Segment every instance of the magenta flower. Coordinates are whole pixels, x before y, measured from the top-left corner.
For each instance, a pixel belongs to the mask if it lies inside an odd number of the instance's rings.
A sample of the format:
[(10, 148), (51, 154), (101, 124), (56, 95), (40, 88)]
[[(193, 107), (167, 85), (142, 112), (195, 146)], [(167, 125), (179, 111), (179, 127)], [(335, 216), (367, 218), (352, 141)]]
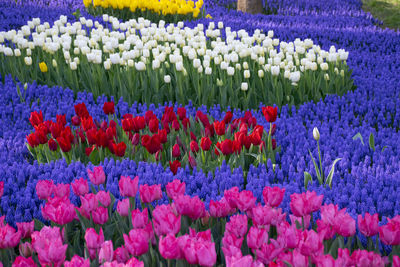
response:
[(19, 223), (17, 222), (16, 224), (19, 232), (21, 232), (21, 238), (29, 238), (31, 237), (31, 233), (33, 233), (34, 229), (34, 221), (30, 221), (32, 222), (23, 222)]
[(93, 260), (95, 258), (98, 251), (101, 247), (101, 246), (104, 242), (104, 236), (102, 228), (100, 228), (100, 231), (98, 235), (96, 231), (94, 228), (88, 228), (86, 231), (84, 238), (85, 238), (86, 244), (87, 247), (89, 251), (90, 257)]
[(65, 260), (66, 252), (68, 245), (64, 245), (60, 230), (58, 227), (52, 227), (44, 226), (40, 232), (36, 231), (32, 233), (32, 245), (35, 251), (37, 252), (40, 264), (43, 266), (51, 265), (49, 266), (62, 266)]
[(319, 235), (313, 230), (304, 230), (301, 234), (301, 239), (299, 245), (300, 252), (305, 256), (310, 256), (314, 255), (314, 256), (318, 255), (323, 254), (323, 249), (324, 247), (322, 241), (323, 240), (323, 236)]
[(109, 241), (105, 241), (101, 246), (99, 253), (99, 263), (101, 264), (105, 262), (109, 262), (113, 261), (113, 257), (114, 253), (113, 245), (112, 241), (108, 240)]
[(323, 235), (323, 240), (329, 240), (333, 238), (333, 237), (336, 233), (332, 226), (326, 223), (325, 221), (321, 220), (317, 220), (317, 232), (321, 235)]
[(290, 225), (288, 222), (284, 221), (277, 228), (278, 235), (278, 239), (276, 240), (282, 244), (284, 248), (293, 249), (297, 248), (299, 244), (301, 236), (301, 230), (297, 229), (296, 225)]
[(148, 235), (145, 230), (141, 229), (133, 229), (129, 232), (129, 236), (125, 234), (123, 236), (125, 242), (125, 246), (131, 255), (138, 256), (140, 256), (148, 252), (149, 246), (149, 242)]
[(273, 187), (274, 188), (268, 186), (264, 187), (263, 192), (262, 191), (264, 201), (266, 205), (268, 205), (272, 207), (278, 207), (281, 203), (283, 199), (285, 192), (285, 188)]
[(196, 230), (192, 228), (189, 227), (189, 237), (195, 240), (199, 241), (203, 241), (212, 242), (211, 233), (211, 229), (205, 230), (207, 231), (196, 232)]
[(134, 257), (133, 257), (127, 261), (126, 266), (135, 267), (144, 267), (144, 262), (140, 261)]
[(248, 234), (247, 235), (247, 244), (250, 249), (258, 249), (265, 243), (267, 243), (268, 239), (268, 234), (267, 230), (262, 228), (258, 228), (254, 226), (252, 226), (249, 230)]
[(21, 243), (23, 242), (21, 242), (19, 246), (19, 251), (22, 256), (26, 258), (30, 257), (31, 255), (32, 257), (33, 249), (33, 248), (30, 242)]
[(335, 259), (329, 254), (325, 255), (318, 255), (318, 256), (314, 258), (314, 263), (315, 261), (316, 266), (335, 266)]
[(193, 220), (196, 220), (205, 216), (206, 214), (205, 206), (198, 196), (191, 197), (186, 195), (179, 195), (181, 196), (177, 196), (174, 200), (174, 204), (176, 208), (177, 213), (181, 215), (187, 216)]
[(260, 261), (253, 261), (253, 257), (250, 255), (243, 256), (237, 257), (227, 257), (225, 254), (225, 259), (227, 266), (234, 267), (240, 267), (244, 266), (249, 267), (264, 267), (264, 263), (263, 265)]
[(68, 198), (63, 198), (55, 197), (53, 198), (49, 198), (45, 205), (44, 205), (41, 210), (44, 218), (52, 221), (60, 225), (64, 225), (67, 224), (71, 222), (76, 218), (76, 214), (75, 207), (70, 201)]
[(239, 198), (239, 188), (237, 187), (232, 187), (231, 189), (227, 190), (224, 191), (224, 197), (227, 201), (231, 207), (232, 208), (237, 208), (237, 202)]
[(135, 197), (137, 193), (138, 189), (138, 187), (139, 177), (137, 176), (133, 179), (132, 179), (128, 176), (121, 176), (121, 177), (118, 184), (119, 184), (120, 195), (126, 197)]
[(125, 217), (129, 216), (130, 206), (129, 198), (126, 198), (118, 202), (117, 205), (117, 212), (118, 212), (120, 216)]
[(18, 232), (12, 227), (10, 225), (6, 224), (5, 226), (0, 227), (0, 249), (11, 248), (13, 248), (17, 246), (21, 239), (21, 232), (18, 231)]
[(335, 221), (333, 225), (333, 228), (337, 234), (338, 234), (345, 237), (349, 237), (354, 235), (356, 231), (356, 226), (355, 221), (349, 214), (344, 211), (347, 209), (343, 209), (341, 210), (340, 210), (335, 218)]
[(96, 195), (96, 199), (98, 203), (100, 202), (104, 207), (108, 207), (111, 203), (111, 200), (110, 193), (105, 191), (99, 191)]
[(394, 255), (393, 258), (393, 265), (391, 266), (396, 267), (400, 267), (400, 257), (396, 255)]
[(351, 258), (353, 262), (356, 266), (378, 266), (382, 267), (386, 266), (384, 258), (372, 251), (370, 252), (366, 250), (361, 250), (359, 249), (352, 252)]
[(4, 181), (0, 181), (0, 198), (3, 196), (4, 192)]
[(235, 247), (240, 249), (242, 246), (242, 242), (243, 244), (244, 237), (238, 237), (234, 234), (227, 231), (226, 230), (224, 236), (222, 239), (222, 246), (226, 248)]
[(378, 234), (379, 230), (379, 224), (378, 226), (379, 220), (379, 216), (377, 213), (371, 216), (368, 212), (366, 213), (365, 214), (363, 219), (361, 215), (358, 215), (358, 225), (360, 232), (364, 235), (368, 237), (374, 236), (374, 235)]
[(239, 193), (239, 196), (236, 203), (240, 211), (244, 212), (254, 207), (257, 199), (254, 196), (252, 191), (246, 190), (244, 190)]
[(169, 205), (157, 205), (153, 211), (153, 219), (154, 229), (155, 233), (159, 236), (166, 235), (170, 233), (174, 235), (175, 235), (179, 232), (181, 225), (181, 216), (176, 215), (173, 211), (172, 207)]
[(92, 172), (90, 169), (87, 169), (88, 174), (89, 178), (92, 183), (92, 184), (97, 185), (104, 184), (105, 182), (106, 177), (102, 166), (95, 166)]
[(211, 267), (215, 265), (217, 257), (215, 247), (215, 243), (211, 242), (196, 242), (195, 247), (198, 260), (198, 264), (201, 266)]
[(140, 198), (143, 203), (150, 203), (157, 200), (160, 200), (162, 197), (161, 185), (154, 185), (150, 186), (146, 184), (145, 185), (141, 185), (139, 188)]
[(263, 228), (269, 228), (270, 225), (274, 225), (276, 226), (280, 224), (284, 219), (285, 221), (286, 214), (282, 214), (281, 209), (278, 209), (267, 206), (261, 206), (261, 204), (258, 204), (258, 205), (247, 212), (248, 216), (253, 220), (253, 224), (258, 227)]
[(317, 196), (315, 191), (311, 192), (307, 191), (308, 192), (300, 194), (294, 193), (290, 196), (291, 198), (290, 207), (293, 214), (294, 215), (298, 217), (302, 217), (306, 215), (308, 215), (315, 211), (319, 210), (321, 206), (323, 198), (323, 195)]
[(301, 226), (303, 225), (303, 221), (304, 223), (304, 229), (308, 229), (310, 225), (311, 215), (307, 215), (303, 217), (297, 217), (291, 214), (290, 213), (289, 217), (292, 225), (297, 225), (297, 224)]
[(397, 219), (393, 218), (394, 219), (388, 219), (388, 223), (387, 224), (380, 227), (379, 228), (379, 237), (383, 244), (390, 245), (396, 246), (394, 245), (400, 245), (400, 223)]
[(83, 178), (78, 179), (74, 180), (75, 181), (71, 183), (72, 190), (76, 196), (82, 196), (88, 193), (89, 191), (89, 186), (87, 180)]
[(141, 211), (138, 209), (132, 211), (131, 213), (132, 221), (132, 225), (134, 229), (139, 228), (145, 228), (149, 223), (148, 211), (146, 207), (143, 211)]
[(90, 213), (98, 207), (98, 202), (96, 198), (96, 195), (92, 193), (89, 193), (83, 196), (80, 196), (81, 203), (81, 207), (77, 209), (79, 210), (79, 211), (85, 218), (90, 219)]
[(219, 201), (210, 200), (209, 208), (210, 216), (213, 217), (218, 218), (222, 218), (226, 217), (230, 214), (231, 214), (236, 210), (231, 208), (231, 207), (224, 197)]
[(259, 259), (262, 263), (267, 264), (268, 264), (276, 259), (278, 256), (283, 250), (280, 246), (275, 240), (271, 239), (270, 240), (271, 243), (264, 243), (261, 247), (260, 249), (256, 250), (257, 259)]
[(336, 217), (339, 211), (338, 205), (330, 204), (326, 205), (321, 206), (321, 217), (322, 221), (327, 224), (333, 226), (334, 223), (336, 219)]
[(247, 232), (248, 223), (248, 219), (246, 215), (235, 215), (231, 217), (230, 216), (230, 220), (226, 225), (226, 231), (227, 231), (233, 234), (237, 237), (244, 237)]
[(108, 212), (107, 208), (100, 206), (93, 211), (92, 212), (92, 218), (94, 223), (97, 224), (101, 225), (105, 224), (108, 220)]
[[(37, 266), (34, 261), (32, 257), (26, 258), (21, 256), (17, 256), (12, 265), (14, 267), (37, 267)], [(67, 267), (69, 266), (64, 266)]]
[(114, 260), (118, 262), (119, 263), (123, 263), (125, 264), (129, 259), (129, 253), (127, 249), (122, 245), (121, 247), (117, 248), (114, 252)]
[(183, 195), (185, 194), (185, 190), (186, 186), (185, 182), (181, 182), (180, 180), (176, 179), (171, 182), (169, 182), (166, 186), (166, 191), (169, 198), (173, 199), (178, 196)]
[(169, 234), (165, 236), (166, 237), (161, 236), (159, 242), (159, 251), (162, 257), (166, 259), (178, 259), (182, 256), (181, 255), (180, 249), (178, 244), (178, 240), (174, 235), (170, 234)]
[(65, 184), (61, 183), (54, 186), (53, 189), (54, 195), (60, 198), (65, 198), (63, 197), (69, 198), (70, 192), (70, 184)]
[(64, 267), (90, 267), (90, 261), (89, 259), (85, 259), (77, 255), (74, 255), (71, 259), (71, 261), (65, 261), (64, 263)]
[(39, 199), (44, 200), (42, 199), (46, 199), (52, 195), (54, 191), (54, 184), (53, 180), (41, 180), (37, 182), (36, 187), (36, 193)]

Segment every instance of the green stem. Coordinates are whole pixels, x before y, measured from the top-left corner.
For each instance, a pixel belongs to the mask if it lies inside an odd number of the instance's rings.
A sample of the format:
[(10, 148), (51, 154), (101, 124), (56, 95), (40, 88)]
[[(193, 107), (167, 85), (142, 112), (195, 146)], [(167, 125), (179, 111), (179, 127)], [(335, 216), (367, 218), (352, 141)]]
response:
[(324, 176), (322, 163), (321, 156), (319, 141), (318, 139), (317, 143), (318, 147), (318, 153), (320, 166), (321, 176), (322, 182), (325, 183), (325, 178)]

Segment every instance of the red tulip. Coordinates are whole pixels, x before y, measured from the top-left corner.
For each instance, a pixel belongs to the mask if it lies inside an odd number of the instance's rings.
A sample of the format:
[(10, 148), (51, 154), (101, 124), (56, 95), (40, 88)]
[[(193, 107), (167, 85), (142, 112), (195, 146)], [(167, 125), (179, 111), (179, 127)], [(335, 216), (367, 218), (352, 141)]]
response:
[(227, 139), (222, 142), (221, 143), (221, 147), (220, 149), (224, 156), (225, 155), (229, 155), (233, 153), (234, 152), (233, 141), (229, 139)]
[(276, 121), (277, 116), (277, 112), (278, 108), (276, 106), (275, 108), (271, 106), (267, 106), (262, 108), (262, 111), (267, 122), (268, 122), (272, 123)]
[(105, 102), (103, 106), (103, 110), (106, 115), (114, 114), (115, 112), (115, 106), (113, 101), (109, 102)]
[(29, 134), (27, 137), (26, 136), (29, 145), (33, 148), (39, 146), (39, 140), (36, 134), (34, 133)]
[(81, 123), (80, 117), (76, 115), (72, 117), (71, 120), (72, 125), (77, 126), (79, 126)]
[(175, 131), (179, 131), (180, 127), (180, 125), (178, 121), (179, 120), (174, 120), (172, 123), (172, 127)]
[(199, 146), (196, 141), (191, 141), (190, 144), (190, 148), (193, 153), (197, 153), (199, 150), (200, 149)]
[(201, 145), (202, 150), (207, 151), (209, 151), (212, 144), (211, 140), (209, 139), (211, 138), (206, 137), (202, 137), (200, 143), (200, 147)]
[(35, 112), (31, 112), (29, 120), (32, 126), (36, 126), (42, 123), (43, 123), (43, 115), (41, 109), (40, 112), (34, 111)]
[(113, 144), (114, 151), (115, 155), (119, 157), (123, 157), (125, 154), (127, 146), (126, 145), (124, 142), (121, 142), (117, 144)]
[(58, 137), (60, 138), (57, 138), (57, 141), (61, 149), (64, 153), (66, 153), (70, 151), (72, 149), (70, 140), (66, 139), (62, 137)]
[(173, 162), (169, 161), (170, 169), (173, 174), (176, 175), (178, 168), (182, 167), (181, 166), (181, 165), (180, 161), (176, 160)]
[(175, 157), (176, 158), (180, 156), (181, 155), (180, 148), (178, 144), (175, 144), (172, 149), (172, 157)]
[(78, 104), (74, 106), (75, 112), (79, 118), (80, 116), (81, 120), (82, 118), (86, 118), (89, 117), (89, 113), (86, 107), (85, 103), (81, 103), (79, 104)]
[(226, 123), (224, 124), (229, 124), (231, 121), (233, 117), (233, 113), (231, 111), (227, 111), (225, 115), (223, 121)]
[(157, 133), (159, 129), (159, 122), (157, 118), (158, 117), (156, 117), (152, 118), (149, 122), (149, 129), (151, 133)]
[(178, 116), (181, 121), (185, 118), (186, 118), (186, 111), (185, 107), (179, 107), (177, 110), (177, 112)]
[(215, 131), (217, 135), (221, 136), (225, 134), (225, 122), (223, 121), (220, 122), (216, 120), (213, 124)]

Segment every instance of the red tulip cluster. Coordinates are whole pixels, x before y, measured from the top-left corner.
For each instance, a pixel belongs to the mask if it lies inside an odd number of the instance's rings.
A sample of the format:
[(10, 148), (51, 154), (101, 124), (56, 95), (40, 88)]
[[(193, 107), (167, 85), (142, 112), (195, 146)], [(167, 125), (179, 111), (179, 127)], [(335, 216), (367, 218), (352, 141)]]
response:
[[(36, 159), (40, 162), (46, 162), (63, 157), (69, 162), (75, 160), (97, 164), (106, 157), (127, 157), (137, 160), (153, 160), (162, 162), (166, 168), (169, 162), (169, 167), (175, 175), (181, 165), (189, 165), (193, 168), (197, 166), (204, 168), (212, 166), (211, 162), (221, 162), (221, 158), (231, 159), (229, 163), (234, 167), (239, 166), (245, 167), (251, 164), (265, 163), (267, 158), (274, 158), (276, 151), (276, 141), (272, 138), (276, 130), (276, 125), (271, 123), (277, 118), (277, 108), (267, 107), (263, 108), (264, 116), (271, 124), (268, 133), (264, 135), (264, 127), (258, 124), (256, 119), (249, 110), (243, 117), (234, 119), (232, 112), (228, 111), (222, 121), (213, 121), (201, 111), (197, 111), (195, 118), (191, 119), (187, 117), (185, 108), (179, 107), (176, 113), (172, 107), (166, 107), (160, 120), (152, 111), (147, 111), (144, 116), (123, 115), (120, 125), (116, 119), (112, 119), (115, 109), (113, 102), (106, 102), (103, 106), (103, 112), (109, 116), (109, 121), (96, 122), (90, 115), (84, 103), (78, 104), (74, 106), (76, 115), (71, 118), (71, 123), (67, 126), (66, 115), (57, 115), (55, 122), (50, 120), (44, 121), (42, 112), (31, 112), (30, 121), (35, 131), (27, 136), (28, 148)], [(245, 153), (241, 160), (239, 156), (243, 152), (249, 152), (253, 154), (260, 154), (265, 153), (266, 157), (261, 157), (257, 160)]]
[[(163, 192), (160, 185), (139, 185), (139, 178), (122, 177), (119, 182), (120, 196), (127, 197), (117, 202), (117, 212), (113, 212), (114, 197), (108, 192), (103, 190), (89, 192), (89, 182), (83, 178), (77, 179), (71, 184), (55, 184), (51, 181), (39, 181), (36, 186), (36, 192), (39, 198), (47, 200), (41, 211), (45, 218), (60, 226), (51, 227), (45, 226), (35, 231), (35, 222), (17, 223), (18, 231), (4, 222), (4, 216), (0, 218), (0, 249), (19, 247), (20, 256), (7, 258), (15, 266), (88, 266), (92, 264), (104, 266), (142, 266), (153, 263), (172, 264), (182, 262), (204, 266), (214, 266), (224, 259), (227, 266), (285, 266), (286, 262), (294, 266), (308, 266), (312, 264), (319, 266), (384, 266), (389, 263), (389, 258), (374, 252), (374, 245), (366, 250), (358, 248), (359, 241), (353, 242), (356, 231), (356, 222), (344, 209), (340, 210), (336, 204), (322, 205), (323, 196), (312, 192), (290, 195), (291, 223), (286, 220), (286, 215), (279, 207), (285, 195), (285, 189), (265, 187), (263, 191), (264, 205), (258, 203), (252, 192), (247, 190), (240, 191), (237, 187), (226, 190), (222, 198), (217, 201), (211, 200), (207, 212), (203, 201), (198, 198), (185, 195), (185, 183), (175, 179), (166, 185), (165, 190), (172, 203), (153, 206), (154, 201), (162, 199)], [(400, 246), (400, 216), (396, 216), (385, 225), (379, 226), (378, 214), (371, 215), (366, 213), (364, 217), (358, 215), (358, 229), (368, 238), (378, 235), (384, 245)], [(93, 171), (88, 170), (89, 179), (94, 186), (105, 185), (106, 178), (102, 167), (95, 167)], [(80, 197), (81, 207), (76, 207), (69, 201), (70, 185), (74, 194)], [(394, 254), (390, 257), (392, 266), (400, 267), (399, 256)], [(321, 218), (314, 223), (310, 221), (311, 214), (320, 210)], [(142, 210), (135, 209), (135, 198), (138, 192), (142, 205)]]

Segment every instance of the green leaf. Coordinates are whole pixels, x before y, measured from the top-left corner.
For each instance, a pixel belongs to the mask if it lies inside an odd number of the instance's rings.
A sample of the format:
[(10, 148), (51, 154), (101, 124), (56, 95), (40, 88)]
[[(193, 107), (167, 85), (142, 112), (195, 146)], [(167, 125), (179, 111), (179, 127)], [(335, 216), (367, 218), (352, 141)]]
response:
[(360, 139), (360, 140), (363, 146), (364, 144), (363, 138), (360, 132), (359, 132), (355, 135), (354, 135), (352, 139), (355, 140)]
[(312, 184), (312, 177), (310, 173), (305, 171), (304, 174), (304, 181), (305, 189), (307, 190), (308, 183), (311, 182)]
[(327, 184), (328, 184), (330, 188), (331, 188), (333, 173), (334, 175), (334, 168), (336, 163), (342, 159), (343, 158), (337, 158), (333, 163), (330, 171), (327, 178), (326, 183)]
[(375, 151), (375, 146), (374, 135), (371, 133), (369, 137), (369, 145), (372, 150)]
[(382, 152), (384, 152), (384, 150), (389, 146), (385, 146), (382, 148)]
[(310, 150), (309, 149), (309, 153), (313, 162), (317, 175), (318, 180), (320, 185), (324, 184), (323, 183), (323, 181), (320, 173), (319, 170), (318, 166), (315, 161)]

